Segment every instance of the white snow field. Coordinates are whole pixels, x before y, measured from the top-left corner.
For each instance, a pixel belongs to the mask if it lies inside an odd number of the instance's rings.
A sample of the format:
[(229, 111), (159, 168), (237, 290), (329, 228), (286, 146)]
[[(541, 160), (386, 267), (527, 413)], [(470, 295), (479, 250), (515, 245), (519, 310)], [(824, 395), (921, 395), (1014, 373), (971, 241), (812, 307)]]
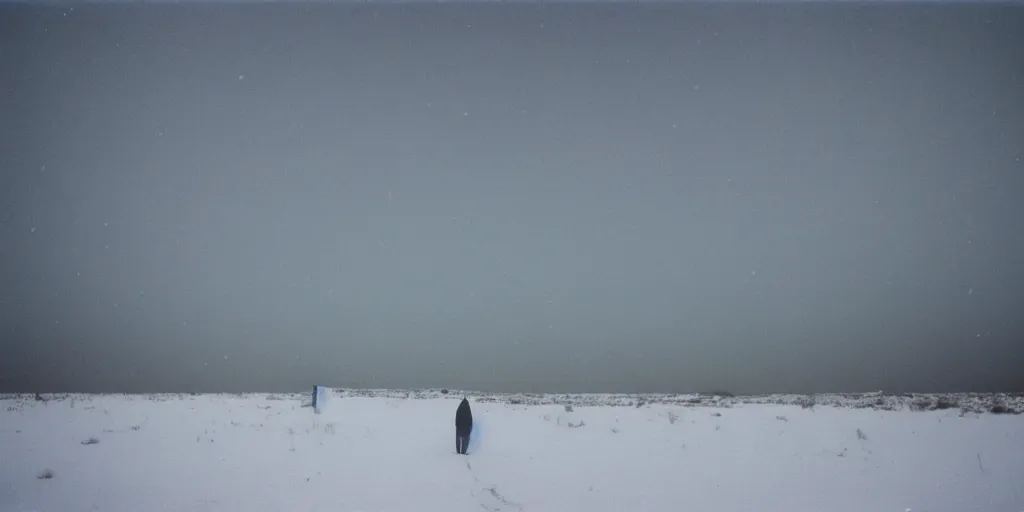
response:
[(335, 392), (321, 414), (314, 414), (308, 395), (7, 395), (0, 402), (0, 511), (234, 511), (429, 512), (488, 511), (927, 512), (1024, 512), (1024, 415), (1019, 415), (1021, 397), (1007, 397), (1010, 414), (989, 413), (993, 397), (959, 397), (953, 402), (917, 397), (818, 397), (815, 407), (797, 397), (714, 399), (685, 395), (649, 398), (605, 395), (470, 395), (477, 427), (468, 457), (454, 453), (454, 414), (461, 392)]

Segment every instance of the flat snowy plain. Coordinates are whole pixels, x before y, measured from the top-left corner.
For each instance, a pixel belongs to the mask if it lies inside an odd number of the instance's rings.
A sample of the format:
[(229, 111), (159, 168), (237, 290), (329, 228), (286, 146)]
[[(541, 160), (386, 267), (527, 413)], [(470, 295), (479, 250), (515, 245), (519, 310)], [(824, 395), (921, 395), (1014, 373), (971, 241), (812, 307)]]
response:
[(657, 511), (1024, 512), (1024, 414), (1024, 397), (1004, 395), (780, 395), (730, 398), (701, 395), (504, 395), (469, 393), (477, 425), (469, 456), (455, 455), (453, 420), (462, 391), (334, 390), (321, 414), (314, 414), (308, 394), (184, 395), (5, 395), (0, 398), (0, 511), (329, 511), (333, 512), (582, 511), (651, 512)]

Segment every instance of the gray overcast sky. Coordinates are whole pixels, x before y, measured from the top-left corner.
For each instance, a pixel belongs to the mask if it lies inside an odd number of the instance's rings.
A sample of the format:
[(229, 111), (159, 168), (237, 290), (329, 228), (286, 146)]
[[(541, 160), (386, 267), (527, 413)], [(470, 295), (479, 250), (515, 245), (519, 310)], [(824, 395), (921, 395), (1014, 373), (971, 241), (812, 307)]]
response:
[(101, 5), (0, 8), (0, 390), (87, 391), (263, 391), (304, 389), (315, 383), (341, 387), (447, 387), (513, 391), (686, 391), (725, 389), (739, 392), (1024, 390), (1024, 109), (1024, 8), (997, 5), (647, 4), (597, 5)]

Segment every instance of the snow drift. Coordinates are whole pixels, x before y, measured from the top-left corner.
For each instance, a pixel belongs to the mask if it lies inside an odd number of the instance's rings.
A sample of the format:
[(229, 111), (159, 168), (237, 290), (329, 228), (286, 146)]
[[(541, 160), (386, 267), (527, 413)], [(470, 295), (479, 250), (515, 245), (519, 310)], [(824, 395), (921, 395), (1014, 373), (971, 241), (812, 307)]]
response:
[(6, 395), (0, 402), (0, 511), (374, 511), (770, 511), (1021, 512), (1024, 508), (1024, 415), (991, 413), (1019, 411), (1019, 395), (842, 395), (750, 397), (695, 395), (502, 395), (469, 393), (477, 426), (469, 456), (456, 456), (452, 442), (454, 412), (463, 392), (336, 390), (320, 415), (312, 413), (311, 394), (185, 395)]

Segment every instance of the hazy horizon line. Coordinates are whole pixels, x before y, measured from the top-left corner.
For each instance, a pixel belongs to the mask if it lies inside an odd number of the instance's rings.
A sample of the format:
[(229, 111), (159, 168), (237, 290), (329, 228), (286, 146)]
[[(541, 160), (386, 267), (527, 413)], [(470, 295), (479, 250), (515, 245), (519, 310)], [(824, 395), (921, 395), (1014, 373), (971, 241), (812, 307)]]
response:
[[(257, 389), (238, 391), (215, 390), (197, 391), (125, 391), (17, 390), (0, 390), (0, 397), (12, 395), (161, 395), (238, 395), (261, 394), (300, 394), (309, 392), (316, 384), (332, 390), (362, 393), (380, 392), (393, 393), (424, 393), (543, 396), (559, 395), (572, 396), (677, 396), (732, 397), (736, 398), (782, 396), (869, 396), (873, 395), (892, 396), (926, 395), (931, 396), (963, 395), (980, 396), (1006, 395), (1011, 396), (1024, 396), (1024, 390), (975, 391), (967, 390), (944, 391), (902, 390), (888, 390), (882, 389), (851, 391), (777, 391), (755, 392), (733, 391), (726, 388), (695, 391), (525, 391), (468, 389), (441, 387), (383, 387), (333, 386), (312, 381), (306, 389), (277, 390)], [(5, 377), (1, 380), (16, 380)]]
[(199, 5), (203, 4), (216, 5), (299, 5), (303, 4), (320, 5), (360, 5), (364, 6), (377, 5), (455, 5), (474, 4), (497, 5), (538, 5), (547, 4), (556, 5), (573, 4), (577, 5), (596, 4), (681, 4), (702, 5), (725, 4), (754, 4), (765, 5), (794, 4), (807, 5), (811, 4), (902, 5), (924, 4), (933, 6), (942, 4), (959, 5), (1024, 5), (1024, 0), (0, 0), (0, 5), (51, 6), (100, 5)]

